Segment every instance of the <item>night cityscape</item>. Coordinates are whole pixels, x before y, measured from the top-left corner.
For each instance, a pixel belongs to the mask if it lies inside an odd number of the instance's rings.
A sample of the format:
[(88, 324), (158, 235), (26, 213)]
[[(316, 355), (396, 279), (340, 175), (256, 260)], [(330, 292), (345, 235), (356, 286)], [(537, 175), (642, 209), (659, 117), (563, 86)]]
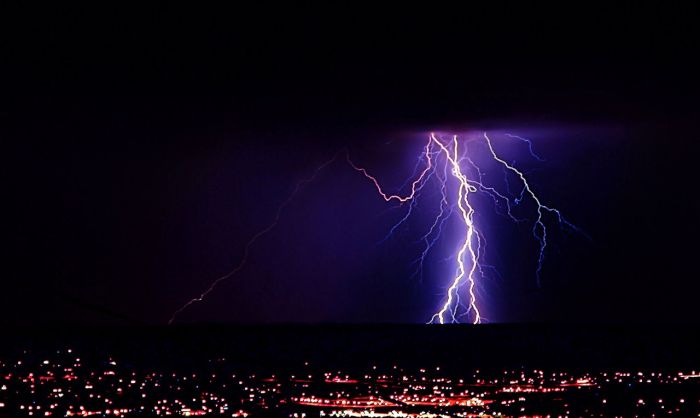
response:
[(317, 373), (311, 365), (299, 375), (258, 375), (231, 371), (224, 358), (210, 361), (200, 374), (135, 370), (111, 357), (95, 365), (86, 364), (70, 349), (58, 350), (55, 356), (33, 365), (33, 356), (2, 366), (2, 416), (126, 416), (142, 414), (192, 416), (244, 416), (277, 412), (290, 416), (393, 416), (458, 416), (608, 416), (633, 413), (638, 416), (694, 416), (700, 409), (698, 395), (700, 373), (695, 371), (664, 372), (624, 371), (592, 373), (548, 372), (541, 370), (506, 370), (498, 374), (475, 372), (469, 376), (447, 377), (439, 368), (408, 371), (398, 366), (383, 370), (375, 366), (363, 373), (356, 375), (338, 371)]
[[(37, 336), (34, 331), (16, 332), (11, 349), (5, 346), (0, 357), (0, 416), (334, 416), (431, 416), (461, 417), (480, 416), (531, 417), (622, 416), (698, 416), (700, 412), (700, 371), (696, 368), (699, 343), (676, 327), (656, 331), (637, 327), (581, 327), (575, 332), (556, 326), (484, 326), (478, 331), (452, 325), (443, 330), (430, 326), (298, 326), (226, 327), (129, 330), (118, 328), (46, 331)], [(662, 349), (656, 345), (656, 339), (668, 342)], [(368, 346), (359, 341), (373, 341)]]
[(0, 417), (144, 416), (311, 417), (700, 417), (700, 271), (697, 260), (700, 213), (697, 162), (700, 151), (700, 13), (694, 4), (549, 5), (544, 2), (358, 5), (350, 2), (266, 5), (243, 1), (226, 4), (54, 4), (48, 7), (11, 2), (0, 5), (0, 121), (3, 261), (0, 271)]

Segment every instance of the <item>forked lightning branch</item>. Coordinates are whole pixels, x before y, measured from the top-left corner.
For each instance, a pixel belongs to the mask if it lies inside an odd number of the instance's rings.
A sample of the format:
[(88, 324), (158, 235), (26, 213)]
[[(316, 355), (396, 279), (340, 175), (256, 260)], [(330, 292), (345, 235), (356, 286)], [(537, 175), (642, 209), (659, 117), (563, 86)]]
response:
[[(485, 162), (470, 155), (469, 142), (456, 135), (444, 137), (435, 133), (429, 133), (413, 177), (406, 182), (406, 192), (389, 193), (369, 170), (354, 163), (346, 151), (346, 159), (350, 166), (368, 179), (381, 199), (387, 202), (396, 202), (407, 207), (405, 215), (390, 231), (390, 235), (411, 216), (416, 200), (423, 198), (423, 192), (428, 185), (436, 185), (440, 192), (436, 204), (439, 209), (429, 228), (422, 236), (424, 247), (416, 263), (422, 271), (426, 258), (445, 231), (447, 220), (453, 216), (458, 216), (460, 229), (456, 235), (461, 237), (454, 253), (447, 256), (455, 261), (454, 274), (448, 277), (432, 279), (442, 284), (445, 290), (441, 302), (428, 322), (441, 324), (467, 322), (477, 324), (484, 321), (479, 293), (486, 269), (497, 268), (485, 263), (485, 237), (475, 219), (480, 210), (473, 202), (476, 195), (485, 194), (502, 207), (507, 218), (515, 222), (530, 222), (532, 237), (537, 244), (535, 279), (539, 287), (542, 268), (548, 244), (547, 224), (554, 221), (557, 226), (581, 232), (578, 228), (566, 220), (558, 209), (544, 204), (541, 198), (535, 193), (524, 172), (500, 156), (488, 134), (484, 132), (480, 138), (487, 150), (488, 158), (505, 172), (502, 184), (497, 186), (485, 183)], [(233, 276), (241, 270), (247, 261), (251, 246), (276, 226), (284, 210), (301, 187), (313, 181), (322, 170), (337, 159), (339, 153), (318, 167), (310, 177), (299, 182), (293, 193), (279, 208), (273, 221), (249, 240), (239, 263), (233, 270), (215, 280), (201, 293), (190, 300), (173, 313), (169, 323), (173, 323), (179, 314), (195, 303), (203, 301), (216, 287), (219, 283)], [(531, 200), (534, 211), (531, 218), (523, 219), (515, 217), (512, 210), (526, 199)], [(508, 140), (521, 142), (526, 145), (530, 156), (538, 161), (544, 161), (534, 152), (532, 141), (519, 136), (506, 134)], [(516, 193), (512, 191), (509, 176), (517, 181)]]

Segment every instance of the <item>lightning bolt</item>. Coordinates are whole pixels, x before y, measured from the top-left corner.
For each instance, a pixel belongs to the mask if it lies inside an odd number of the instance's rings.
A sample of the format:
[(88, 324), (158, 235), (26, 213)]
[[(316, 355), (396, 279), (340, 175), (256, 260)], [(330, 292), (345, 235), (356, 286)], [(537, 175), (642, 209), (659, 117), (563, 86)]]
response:
[[(459, 182), (457, 205), (466, 229), (466, 237), (457, 255), (458, 272), (447, 292), (447, 299), (438, 313), (433, 316), (430, 322), (437, 320), (440, 324), (445, 324), (445, 315), (453, 305), (453, 301), (458, 298), (457, 292), (465, 277), (468, 283), (469, 303), (469, 310), (473, 312), (473, 324), (481, 323), (481, 315), (476, 303), (476, 296), (474, 292), (475, 282), (475, 274), (479, 259), (478, 243), (479, 239), (476, 233), (473, 218), (474, 210), (469, 201), (469, 194), (477, 191), (474, 187), (470, 185), (466, 175), (464, 174), (458, 161), (458, 146), (457, 135), (453, 136), (453, 143), (454, 155), (452, 156), (448, 148), (431, 133), (430, 140), (439, 146), (452, 168), (452, 174)], [(455, 313), (456, 315), (457, 303), (451, 312), (452, 321), (456, 322)], [(465, 257), (468, 253), (470, 260), (469, 267), (465, 266)]]
[(416, 206), (420, 192), (425, 186), (432, 176), (434, 172), (434, 166), (428, 169), (427, 174), (423, 175), (418, 184), (413, 190), (414, 198), (410, 199), (409, 208), (405, 215), (394, 225), (390, 229), (386, 236), (382, 240), (377, 243), (382, 244), (395, 234), (396, 230), (408, 220), (412, 214), (414, 209)]
[[(553, 215), (560, 225), (585, 235), (580, 229), (566, 220), (558, 209), (545, 205), (535, 193), (523, 172), (499, 156), (486, 132), (483, 132), (483, 139), (493, 160), (503, 167), (506, 193), (500, 192), (495, 186), (485, 183), (483, 171), (469, 154), (467, 143), (463, 141), (464, 150), (460, 156), (460, 142), (457, 135), (453, 135), (450, 141), (444, 141), (434, 133), (430, 134), (411, 176), (395, 193), (386, 192), (377, 178), (351, 160), (349, 153), (345, 150), (347, 163), (371, 182), (381, 198), (386, 202), (409, 203), (407, 212), (392, 228), (382, 242), (392, 236), (395, 232), (411, 215), (421, 193), (434, 175), (439, 186), (440, 196), (438, 212), (430, 226), (420, 239), (423, 243), (423, 249), (414, 263), (418, 265), (413, 275), (422, 274), (425, 260), (432, 248), (442, 235), (444, 225), (449, 218), (457, 213), (464, 232), (457, 251), (445, 260), (456, 260), (456, 271), (450, 279), (442, 304), (428, 322), (441, 324), (458, 322), (465, 317), (474, 325), (484, 321), (477, 298), (477, 280), (486, 277), (484, 270), (489, 269), (498, 274), (497, 268), (482, 261), (486, 252), (486, 238), (477, 228), (475, 221), (476, 209), (470, 198), (477, 193), (486, 194), (492, 199), (496, 212), (517, 223), (528, 221), (514, 216), (513, 209), (527, 197), (534, 202), (536, 215), (532, 225), (532, 233), (538, 244), (536, 276), (537, 285), (541, 287), (541, 273), (548, 242), (545, 214)], [(278, 224), (284, 211), (302, 187), (314, 180), (322, 170), (337, 159), (340, 152), (316, 168), (310, 177), (300, 181), (289, 196), (279, 207), (271, 223), (253, 236), (246, 244), (240, 261), (231, 271), (213, 281), (200, 295), (190, 300), (172, 314), (168, 324), (173, 324), (178, 315), (195, 303), (203, 301), (220, 283), (238, 273), (245, 265), (255, 242), (268, 233)], [(534, 150), (531, 140), (506, 133), (507, 137), (526, 143), (530, 156), (539, 161), (545, 161)], [(520, 181), (522, 188), (516, 197), (510, 197), (511, 191), (507, 173), (513, 173)], [(453, 183), (457, 185), (456, 201), (450, 198), (450, 190)], [(462, 298), (459, 294), (465, 286), (466, 291)], [(400, 194), (410, 184), (409, 192)]]
[[(525, 192), (529, 195), (536, 205), (536, 209), (537, 217), (533, 225), (532, 231), (533, 235), (539, 243), (538, 259), (536, 271), (537, 286), (541, 286), (541, 273), (547, 245), (547, 229), (543, 221), (543, 211), (551, 213), (555, 215), (561, 225), (565, 225), (578, 232), (582, 232), (581, 230), (566, 220), (558, 209), (547, 206), (541, 203), (540, 199), (533, 191), (524, 174), (519, 170), (498, 156), (487, 133), (485, 131), (483, 135), (489, 150), (493, 158), (511, 172), (518, 176), (523, 185), (523, 192), (518, 200), (521, 200)], [(523, 138), (511, 135), (507, 136), (528, 142), (530, 152), (533, 156), (537, 156), (533, 153), (531, 141)], [(538, 156), (536, 158), (542, 161)]]
[(419, 177), (411, 183), (411, 193), (403, 197), (397, 194), (390, 194), (384, 191), (376, 178), (368, 173), (366, 169), (358, 166), (350, 159), (349, 154), (346, 154), (347, 162), (357, 171), (361, 173), (371, 181), (375, 186), (378, 192), (387, 203), (393, 200), (403, 203), (411, 200), (415, 197), (416, 193), (419, 189), (419, 185), (427, 174), (431, 169), (433, 165), (431, 151), (430, 153), (431, 142), (429, 141), (426, 145), (425, 150), (425, 154), (427, 158), (427, 165), (421, 173)]
[[(517, 197), (511, 198), (494, 187), (484, 183), (483, 174), (479, 166), (469, 155), (465, 145), (464, 154), (460, 157), (460, 145), (457, 135), (452, 136), (452, 141), (444, 143), (435, 133), (431, 133), (422, 155), (427, 157), (426, 166), (417, 178), (413, 180), (410, 192), (404, 196), (385, 192), (378, 180), (365, 169), (354, 164), (347, 155), (348, 163), (372, 182), (381, 197), (387, 202), (395, 200), (402, 204), (410, 201), (408, 211), (391, 229), (385, 239), (393, 235), (397, 227), (406, 221), (412, 213), (415, 202), (430, 177), (435, 172), (440, 186), (439, 212), (426, 232), (421, 238), (425, 245), (415, 263), (419, 265), (414, 275), (422, 272), (427, 255), (442, 234), (443, 225), (453, 212), (458, 213), (464, 228), (464, 238), (454, 257), (457, 263), (457, 271), (450, 281), (443, 304), (431, 318), (429, 323), (459, 322), (459, 318), (468, 316), (473, 324), (481, 323), (483, 318), (477, 302), (476, 285), (478, 277), (485, 278), (484, 269), (489, 269), (499, 274), (495, 267), (482, 262), (486, 241), (476, 227), (474, 218), (476, 210), (470, 201), (470, 196), (478, 192), (488, 195), (493, 200), (496, 211), (518, 223), (527, 221), (513, 215), (513, 207), (519, 205), (526, 196), (530, 197), (536, 205), (536, 217), (533, 222), (532, 233), (539, 245), (536, 273), (537, 284), (541, 287), (541, 274), (547, 246), (547, 230), (544, 220), (544, 213), (553, 214), (561, 225), (586, 235), (580, 229), (566, 220), (558, 209), (545, 205), (533, 191), (524, 173), (500, 157), (496, 152), (488, 135), (484, 131), (483, 136), (492, 158), (504, 167), (506, 191), (511, 194), (507, 174), (514, 173), (521, 180), (522, 188)], [(448, 170), (458, 184), (456, 205), (448, 203), (447, 182)], [(526, 143), (530, 156), (539, 161), (544, 161), (534, 150), (531, 140), (516, 135), (504, 134), (508, 137)], [(468, 301), (464, 304), (460, 299), (460, 288), (467, 286)], [(436, 169), (436, 164), (441, 164), (440, 156), (444, 160), (443, 175)], [(465, 160), (473, 175), (462, 167)], [(457, 311), (463, 306), (466, 311), (461, 314)], [(505, 213), (499, 212), (499, 207), (505, 207)]]
[[(417, 179), (413, 181), (410, 194), (402, 196), (385, 192), (377, 179), (364, 168), (358, 166), (350, 160), (349, 155), (347, 161), (354, 169), (361, 173), (373, 183), (380, 196), (386, 201), (396, 200), (403, 203), (415, 198), (423, 180), (433, 167), (433, 155), (430, 150), (433, 145), (437, 146), (451, 168), (451, 173), (459, 182), (457, 206), (465, 227), (466, 234), (465, 239), (457, 255), (458, 271), (447, 291), (447, 299), (439, 312), (434, 315), (430, 322), (438, 322), (444, 325), (447, 313), (451, 314), (451, 322), (457, 322), (456, 311), (459, 305), (458, 289), (466, 278), (468, 285), (469, 301), (468, 310), (473, 313), (473, 324), (481, 323), (481, 315), (476, 303), (475, 286), (475, 273), (478, 267), (479, 253), (479, 239), (474, 226), (473, 216), (475, 212), (468, 199), (470, 193), (476, 192), (476, 188), (469, 184), (467, 177), (462, 171), (459, 161), (459, 150), (457, 136), (453, 136), (453, 148), (451, 152), (432, 132), (425, 147), (425, 154), (427, 158), (426, 166)], [(469, 265), (465, 265), (465, 258), (468, 254), (469, 260)], [(436, 221), (430, 229), (435, 229)], [(443, 215), (442, 210), (437, 219)]]
[(298, 182), (286, 200), (279, 206), (271, 223), (253, 235), (245, 245), (242, 257), (239, 262), (232, 270), (216, 279), (198, 296), (191, 299), (175, 311), (169, 319), (168, 324), (173, 324), (177, 316), (194, 304), (202, 301), (222, 282), (230, 278), (239, 272), (246, 264), (250, 254), (251, 248), (257, 241), (275, 228), (279, 222), (284, 211), (287, 207), (294, 199), (297, 194), (302, 188), (316, 179), (321, 171), (335, 161), (343, 150), (340, 150), (334, 156), (317, 167), (310, 176)]
[(511, 139), (515, 139), (525, 143), (528, 145), (528, 149), (531, 156), (540, 162), (544, 162), (545, 160), (535, 153), (532, 141), (526, 138), (519, 136), (506, 133), (505, 136), (511, 138)]
[(447, 193), (447, 165), (444, 165), (442, 177), (437, 173), (440, 184), (440, 192), (441, 198), (439, 207), (439, 211), (433, 222), (428, 230), (421, 238), (424, 244), (424, 248), (421, 253), (420, 257), (413, 264), (419, 264), (412, 277), (420, 274), (421, 280), (423, 275), (424, 264), (429, 252), (442, 235), (442, 231), (444, 224), (451, 216), (453, 212), (453, 206), (449, 204)]

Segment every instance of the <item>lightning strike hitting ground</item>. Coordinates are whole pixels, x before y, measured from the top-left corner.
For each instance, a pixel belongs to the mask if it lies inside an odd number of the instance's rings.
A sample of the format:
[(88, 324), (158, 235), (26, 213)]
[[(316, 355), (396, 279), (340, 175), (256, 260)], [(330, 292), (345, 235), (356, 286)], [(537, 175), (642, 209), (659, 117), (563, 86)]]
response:
[[(476, 233), (473, 218), (474, 210), (469, 201), (469, 192), (476, 192), (475, 188), (469, 184), (467, 177), (463, 173), (458, 160), (458, 144), (457, 135), (453, 137), (454, 156), (450, 158), (450, 152), (432, 133), (430, 137), (441, 149), (452, 167), (452, 174), (459, 180), (458, 207), (466, 228), (466, 235), (465, 240), (458, 253), (457, 260), (459, 267), (457, 276), (453, 279), (452, 284), (448, 289), (447, 298), (441, 310), (432, 317), (431, 322), (437, 319), (441, 324), (445, 324), (445, 315), (452, 307), (454, 298), (458, 297), (457, 292), (464, 278), (468, 280), (469, 304), (469, 310), (474, 312), (473, 323), (481, 323), (481, 316), (476, 304), (476, 297), (474, 293), (475, 280), (474, 276), (479, 260), (479, 251), (475, 247), (474, 241), (479, 239)], [(456, 322), (457, 303), (451, 312), (452, 320)], [(468, 252), (470, 260), (469, 267), (465, 267), (464, 257)]]
[[(456, 253), (457, 271), (450, 281), (441, 307), (432, 317), (428, 323), (459, 322), (459, 318), (466, 317), (474, 324), (481, 323), (483, 319), (477, 299), (477, 280), (485, 278), (484, 269), (496, 271), (495, 267), (484, 263), (482, 257), (485, 252), (485, 240), (482, 233), (476, 227), (474, 218), (477, 210), (470, 200), (471, 196), (479, 192), (486, 194), (492, 199), (497, 212), (518, 223), (527, 221), (515, 216), (512, 211), (528, 195), (536, 205), (536, 217), (533, 223), (532, 233), (539, 245), (536, 273), (537, 286), (541, 286), (541, 274), (547, 243), (547, 230), (543, 217), (543, 212), (554, 213), (560, 225), (581, 232), (578, 228), (564, 219), (559, 210), (543, 204), (533, 191), (522, 171), (498, 156), (488, 135), (483, 134), (491, 158), (505, 168), (505, 193), (500, 192), (496, 187), (484, 184), (482, 169), (470, 156), (465, 141), (464, 154), (460, 156), (460, 141), (455, 134), (450, 142), (444, 142), (435, 133), (431, 133), (423, 154), (426, 158), (425, 168), (413, 182), (410, 192), (404, 196), (386, 193), (375, 177), (369, 174), (367, 170), (356, 165), (348, 158), (350, 165), (370, 180), (385, 201), (396, 200), (402, 204), (410, 200), (409, 208), (404, 217), (391, 229), (387, 238), (394, 234), (398, 226), (405, 222), (412, 213), (415, 202), (431, 176), (436, 172), (440, 190), (439, 211), (428, 230), (421, 238), (425, 244), (424, 248), (416, 262), (418, 269), (414, 275), (422, 272), (426, 257), (440, 237), (444, 223), (455, 211), (459, 214), (464, 230), (464, 238)], [(510, 198), (510, 187), (507, 176), (508, 172), (515, 174), (523, 185), (518, 197)], [(450, 204), (447, 189), (447, 174), (448, 170), (458, 185), (456, 200)], [(506, 137), (527, 143), (529, 156), (541, 162), (545, 160), (534, 152), (532, 142), (520, 136), (505, 134)], [(459, 292), (466, 285), (467, 304), (461, 302)], [(505, 213), (499, 211), (500, 204), (504, 206)], [(439, 164), (443, 164), (441, 170), (436, 169)], [(465, 312), (459, 313), (461, 307)], [(468, 164), (463, 166), (465, 160)]]
[[(414, 263), (417, 267), (414, 275), (422, 275), (426, 258), (442, 235), (446, 223), (455, 213), (459, 215), (460, 223), (463, 234), (456, 252), (444, 259), (457, 261), (456, 271), (448, 282), (442, 304), (428, 323), (458, 323), (462, 317), (475, 325), (484, 321), (478, 299), (479, 284), (486, 277), (485, 269), (499, 274), (495, 267), (484, 262), (486, 243), (484, 235), (477, 227), (475, 219), (478, 209), (472, 201), (474, 196), (480, 193), (490, 197), (497, 213), (517, 223), (528, 221), (513, 214), (513, 210), (527, 197), (535, 203), (535, 216), (531, 232), (538, 244), (537, 266), (535, 273), (537, 284), (541, 286), (541, 272), (547, 246), (547, 229), (544, 217), (545, 213), (553, 214), (561, 227), (566, 227), (583, 234), (577, 227), (567, 221), (557, 209), (543, 204), (531, 187), (524, 173), (498, 155), (489, 136), (484, 131), (483, 136), (491, 160), (503, 167), (505, 192), (501, 192), (493, 185), (485, 184), (483, 170), (471, 155), (468, 146), (470, 141), (460, 141), (457, 135), (453, 135), (450, 141), (445, 141), (434, 133), (430, 134), (413, 173), (414, 180), (408, 179), (396, 194), (385, 191), (378, 180), (364, 168), (357, 165), (350, 159), (349, 153), (345, 150), (347, 163), (371, 182), (382, 199), (387, 202), (409, 203), (407, 212), (389, 231), (383, 242), (396, 234), (397, 228), (408, 220), (424, 188), (435, 178), (440, 191), (439, 210), (427, 231), (420, 238), (424, 248)], [(272, 222), (252, 237), (245, 246), (242, 258), (234, 269), (213, 281), (200, 295), (190, 300), (172, 314), (168, 324), (173, 324), (179, 314), (195, 303), (203, 301), (220, 283), (236, 274), (245, 266), (253, 244), (277, 225), (284, 210), (303, 186), (313, 181), (322, 170), (336, 160), (340, 151), (335, 156), (318, 167), (310, 177), (298, 183), (291, 194), (278, 209)], [(545, 161), (534, 152), (532, 141), (519, 136), (505, 134), (505, 136), (527, 144), (529, 155), (539, 162)], [(521, 184), (521, 190), (513, 198), (507, 173), (515, 174)], [(399, 192), (410, 184), (410, 190), (403, 195)], [(452, 197), (454, 193), (451, 185), (456, 185), (456, 196)]]

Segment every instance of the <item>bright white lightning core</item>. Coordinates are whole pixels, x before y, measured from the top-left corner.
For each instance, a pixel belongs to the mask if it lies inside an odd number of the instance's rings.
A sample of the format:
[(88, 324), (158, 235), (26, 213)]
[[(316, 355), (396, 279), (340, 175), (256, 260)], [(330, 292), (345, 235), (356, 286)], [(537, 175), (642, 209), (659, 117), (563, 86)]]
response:
[[(432, 133), (430, 137), (432, 143), (436, 143), (444, 153), (451, 167), (452, 175), (459, 181), (458, 198), (457, 204), (466, 229), (465, 239), (457, 255), (458, 273), (448, 290), (447, 298), (441, 310), (432, 317), (431, 322), (438, 320), (441, 324), (445, 324), (445, 315), (450, 309), (452, 318), (456, 320), (455, 316), (457, 304), (455, 300), (459, 288), (465, 277), (468, 283), (469, 303), (469, 311), (473, 311), (473, 323), (481, 323), (481, 315), (476, 303), (476, 297), (474, 292), (475, 280), (474, 276), (479, 262), (479, 257), (478, 242), (479, 237), (475, 233), (473, 216), (475, 212), (469, 201), (469, 192), (476, 192), (476, 188), (470, 185), (459, 164), (458, 143), (457, 136), (453, 136), (453, 143), (454, 155), (450, 156), (450, 152)], [(469, 267), (465, 267), (465, 257), (468, 253), (469, 259)]]
[[(559, 210), (542, 204), (540, 198), (535, 194), (523, 173), (498, 155), (488, 135), (484, 133), (483, 138), (488, 148), (490, 157), (506, 171), (506, 185), (509, 189), (507, 173), (513, 173), (518, 179), (522, 188), (518, 196), (514, 198), (505, 193), (499, 192), (495, 187), (485, 185), (482, 179), (482, 170), (467, 153), (466, 144), (464, 154), (460, 155), (460, 139), (454, 134), (448, 142), (431, 132), (420, 160), (424, 161), (425, 167), (411, 184), (410, 192), (404, 196), (386, 193), (375, 177), (369, 174), (367, 170), (356, 165), (348, 158), (350, 165), (372, 181), (382, 198), (388, 202), (394, 200), (403, 203), (411, 200), (407, 214), (391, 230), (390, 234), (411, 215), (415, 201), (430, 177), (436, 172), (440, 183), (441, 199), (439, 212), (429, 230), (423, 237), (425, 247), (418, 261), (421, 271), (426, 256), (439, 237), (445, 220), (454, 213), (458, 214), (464, 229), (464, 236), (456, 255), (457, 271), (450, 280), (443, 303), (435, 314), (430, 319), (429, 323), (456, 323), (466, 316), (472, 324), (477, 324), (483, 321), (477, 294), (477, 281), (484, 278), (484, 269), (493, 267), (483, 263), (484, 243), (483, 236), (477, 228), (474, 218), (476, 211), (471, 196), (481, 192), (491, 197), (497, 206), (500, 202), (505, 208), (507, 217), (516, 222), (524, 222), (512, 215), (512, 208), (520, 204), (526, 195), (534, 202), (536, 215), (531, 232), (539, 244), (536, 273), (537, 284), (540, 285), (540, 277), (547, 244), (547, 229), (544, 219), (544, 213), (552, 213), (560, 225), (580, 232), (576, 227), (564, 219)], [(447, 193), (447, 173), (451, 174), (457, 184), (456, 202), (450, 204)], [(544, 161), (534, 153), (531, 142), (524, 138), (512, 135), (505, 136), (527, 143), (530, 155), (539, 161)], [(473, 170), (468, 171), (463, 168), (465, 160)], [(460, 296), (463, 292), (468, 302), (462, 303)], [(442, 167), (444, 173), (441, 178), (437, 167)]]
[[(417, 267), (415, 274), (422, 274), (425, 259), (441, 236), (448, 219), (457, 213), (463, 234), (455, 254), (447, 257), (456, 261), (456, 272), (445, 283), (446, 291), (440, 306), (428, 322), (441, 324), (462, 322), (465, 317), (467, 322), (478, 324), (485, 321), (480, 308), (479, 292), (480, 284), (486, 276), (485, 270), (497, 271), (494, 267), (483, 262), (487, 242), (475, 222), (476, 207), (473, 202), (474, 195), (483, 194), (492, 198), (497, 212), (515, 222), (528, 222), (513, 215), (513, 209), (527, 199), (533, 201), (535, 213), (532, 223), (532, 234), (538, 245), (537, 267), (535, 273), (537, 285), (541, 285), (540, 278), (547, 245), (546, 214), (553, 216), (560, 226), (582, 233), (578, 228), (566, 220), (558, 209), (545, 205), (535, 193), (523, 172), (497, 154), (490, 137), (484, 131), (482, 139), (488, 150), (488, 159), (503, 169), (505, 191), (499, 191), (497, 187), (485, 183), (483, 170), (477, 162), (484, 162), (474, 157), (467, 148), (467, 141), (453, 134), (448, 141), (434, 133), (430, 135), (413, 173), (414, 178), (407, 180), (400, 189), (410, 186), (404, 195), (386, 193), (379, 181), (364, 168), (354, 164), (346, 150), (346, 159), (350, 166), (370, 180), (383, 200), (389, 202), (408, 203), (408, 210), (398, 223), (392, 227), (385, 240), (391, 237), (400, 225), (410, 217), (423, 189), (433, 177), (438, 180), (440, 192), (439, 211), (428, 231), (420, 238), (425, 247), (415, 263)], [(273, 221), (249, 240), (239, 264), (231, 271), (215, 280), (199, 295), (191, 299), (172, 314), (169, 323), (173, 323), (179, 314), (194, 304), (202, 301), (223, 281), (238, 273), (246, 264), (252, 245), (277, 225), (284, 210), (302, 187), (313, 181), (321, 171), (337, 159), (339, 152), (334, 157), (320, 165), (310, 177), (298, 183), (294, 191), (279, 208)], [(519, 136), (504, 134), (508, 138), (526, 143), (531, 157), (540, 162), (544, 160), (534, 153), (532, 141)], [(508, 174), (517, 178), (521, 190), (513, 194)], [(452, 184), (456, 184), (456, 196), (451, 196)]]

